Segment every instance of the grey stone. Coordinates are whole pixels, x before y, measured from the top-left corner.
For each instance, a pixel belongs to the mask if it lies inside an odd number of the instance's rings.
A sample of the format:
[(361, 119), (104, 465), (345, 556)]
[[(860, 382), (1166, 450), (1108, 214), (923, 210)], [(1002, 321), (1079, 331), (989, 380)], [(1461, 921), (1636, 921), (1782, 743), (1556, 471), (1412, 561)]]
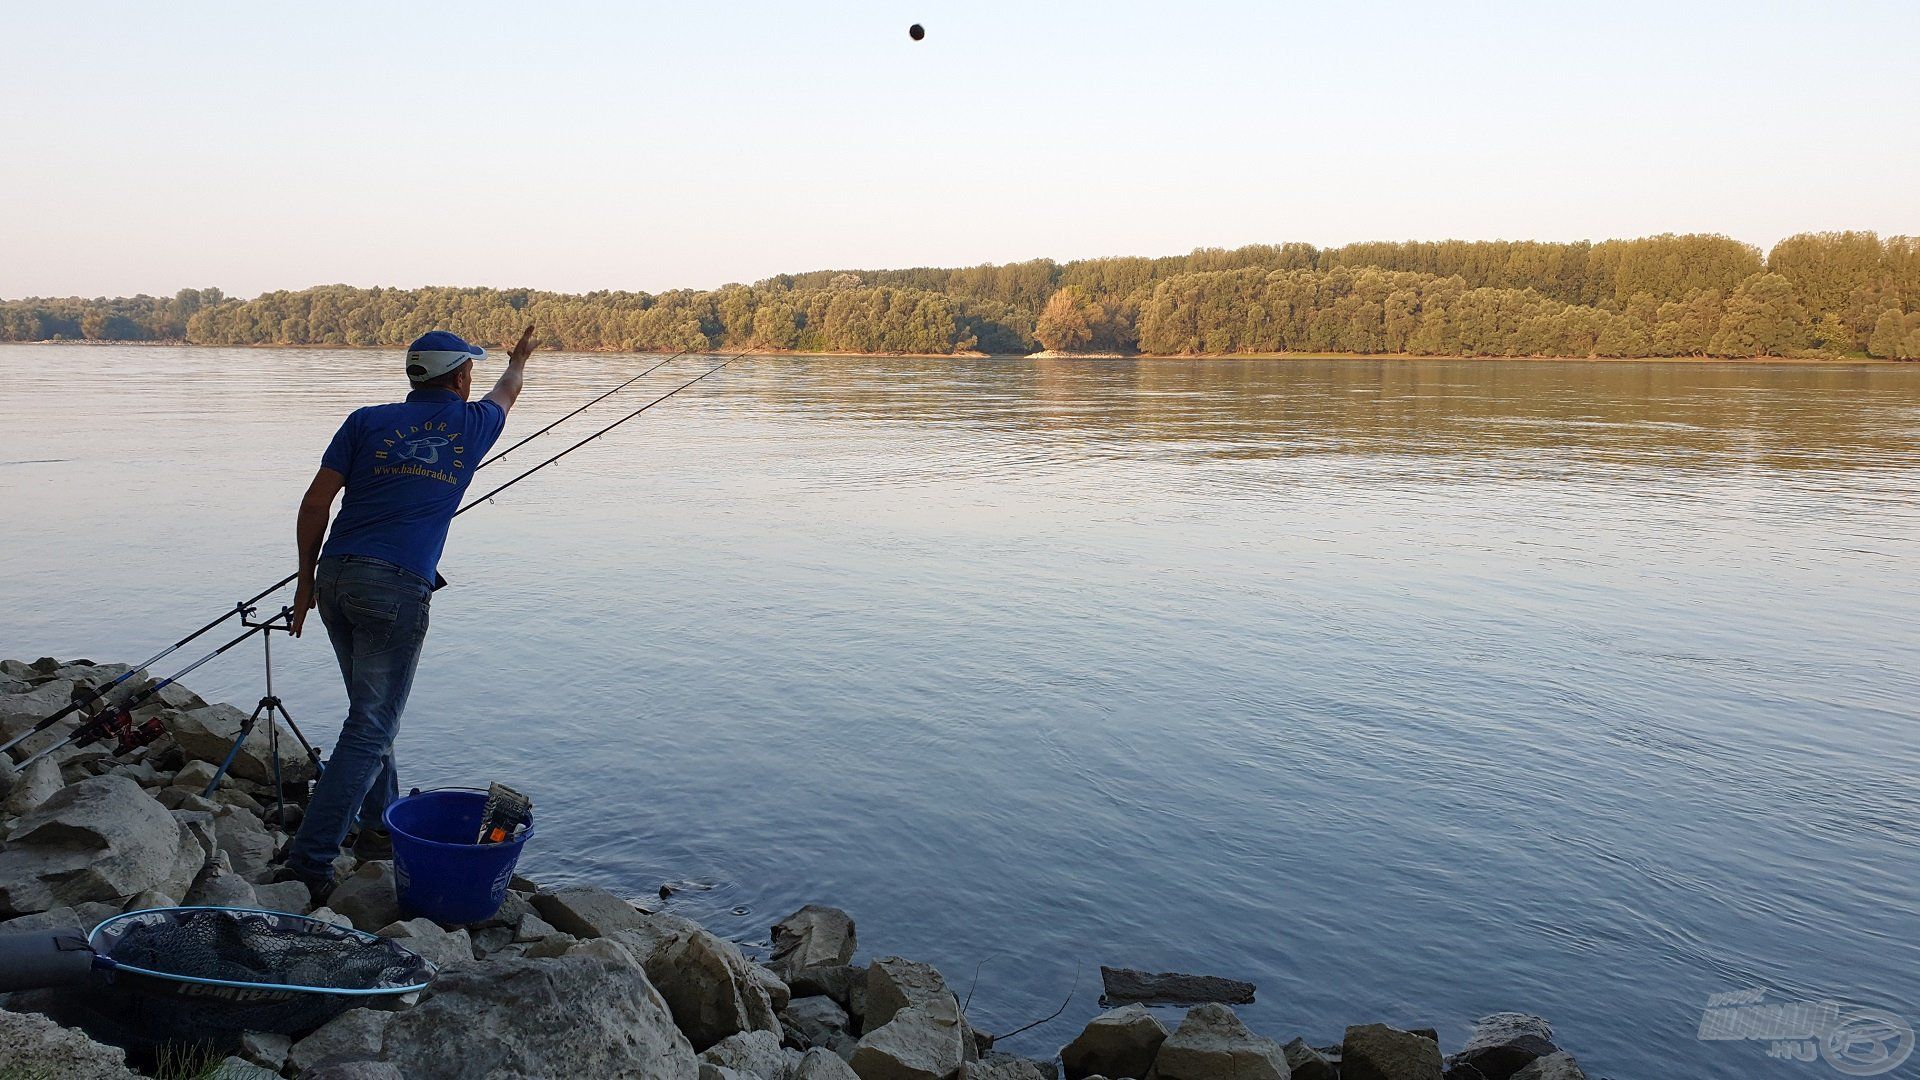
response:
[(790, 1038), (803, 1048), (821, 1047), (837, 1051), (843, 1044), (855, 1041), (851, 1033), (852, 1021), (846, 1011), (833, 999), (824, 995), (793, 998), (780, 1014), (782, 1025)]
[(530, 959), (534, 959), (567, 955), (580, 940), (565, 934), (557, 934), (528, 944), (524, 956)]
[(506, 926), (489, 926), (484, 928), (468, 930), (475, 954), (484, 958), (500, 952), (508, 946), (514, 944), (514, 928)]
[[(757, 1030), (780, 1032), (771, 997), (753, 973), (754, 966), (733, 943), (719, 938), (690, 921), (667, 915), (641, 916), (641, 925), (617, 933), (614, 938), (642, 962), (648, 975), (668, 1003), (676, 1022), (697, 1050), (702, 1050), (737, 1032)], [(567, 926), (542, 909), (544, 914), (564, 931)]]
[(1057, 1080), (1052, 1063), (1032, 1060), (1011, 1055), (994, 1053), (987, 1055), (980, 1060), (967, 1063), (962, 1070), (963, 1080)]
[(249, 1031), (241, 1034), (238, 1051), (240, 1056), (253, 1063), (271, 1069), (276, 1076), (286, 1062), (293, 1042), (287, 1035)]
[(62, 907), (10, 919), (0, 924), (0, 933), (77, 929), (88, 932), (101, 922), (121, 912), (121, 906), (110, 902), (92, 902), (69, 907)]
[(294, 1069), (303, 1071), (330, 1060), (375, 1060), (380, 1059), (385, 1030), (399, 1014), (370, 1008), (353, 1008), (341, 1014), (309, 1035), (292, 1044), (288, 1056), (288, 1062)]
[(325, 1063), (300, 1072), (296, 1080), (411, 1080), (400, 1068), (388, 1062), (358, 1060)]
[(905, 1008), (930, 1005), (943, 998), (952, 998), (940, 973), (930, 965), (894, 956), (877, 958), (868, 968), (866, 980), (866, 1002), (863, 1030), (872, 1031), (889, 1023), (896, 1013)]
[[(191, 710), (169, 710), (161, 714), (163, 722), (179, 747), (189, 759), (216, 763), (224, 760), (248, 715), (229, 705), (217, 704)], [(230, 769), (232, 775), (261, 784), (271, 784), (274, 779), (269, 747), (268, 721), (264, 717), (248, 736)], [(295, 783), (313, 778), (312, 764), (291, 732), (274, 719), (273, 724), (279, 727), (279, 753), (281, 774), (284, 782)]]
[(18, 772), (0, 814), (9, 817), (20, 817), (28, 814), (45, 803), (66, 786), (60, 766), (53, 758), (42, 758)]
[(1443, 1062), (1436, 1043), (1424, 1037), (1381, 1024), (1348, 1026), (1342, 1046), (1341, 1080), (1442, 1080)]
[(505, 893), (501, 904), (491, 917), (474, 925), (469, 929), (499, 926), (516, 927), (522, 919), (535, 913), (531, 903), (527, 896), (509, 890)]
[(1190, 1009), (1174, 1033), (1162, 1044), (1149, 1071), (1149, 1080), (1289, 1080), (1291, 1072), (1283, 1051), (1275, 1041), (1251, 1033), (1228, 1006), (1209, 1002)]
[(791, 990), (787, 983), (771, 970), (756, 963), (749, 962), (749, 973), (754, 980), (767, 994), (771, 1003), (776, 1011), (785, 1008), (791, 1000)]
[(517, 942), (533, 942), (558, 935), (560, 931), (537, 915), (529, 913), (519, 920), (518, 924), (513, 928), (510, 940)]
[(229, 1056), (211, 1071), (210, 1080), (279, 1080), (280, 1076), (278, 1071), (266, 1068), (238, 1056)]
[(584, 885), (567, 887), (534, 895), (531, 902), (540, 916), (558, 930), (580, 938), (608, 937), (620, 931), (645, 926), (646, 913), (601, 887)]
[(945, 1001), (896, 1009), (888, 1021), (860, 1038), (849, 1064), (861, 1080), (946, 1080), (957, 1075), (965, 1063), (964, 1032), (952, 994), (943, 992)]
[(320, 921), (344, 927), (354, 927), (351, 919), (335, 911), (331, 908), (323, 905), (314, 909), (308, 913), (308, 917)]
[(188, 760), (171, 780), (170, 786), (181, 787), (197, 793), (203, 792), (207, 785), (212, 782), (217, 774), (217, 767), (212, 761), (198, 760)]
[(1095, 1016), (1077, 1037), (1059, 1052), (1067, 1080), (1081, 1080), (1088, 1076), (1101, 1074), (1118, 1077), (1144, 1077), (1168, 1034), (1161, 1022), (1142, 1005), (1132, 1004)]
[(1151, 973), (1130, 969), (1101, 966), (1104, 993), (1103, 1002), (1148, 1002), (1250, 1004), (1254, 1001), (1255, 986), (1251, 983), (1221, 977), (1175, 973)]
[(809, 904), (776, 923), (771, 929), (772, 953), (767, 966), (784, 979), (790, 979), (795, 973), (810, 967), (850, 964), (857, 947), (854, 921), (841, 909)]
[(192, 885), (182, 900), (183, 905), (200, 906), (259, 907), (257, 896), (251, 884), (221, 864), (216, 864), (207, 868)]
[(757, 1030), (737, 1033), (720, 1041), (699, 1054), (701, 1061), (765, 1080), (786, 1080), (788, 1070), (787, 1059), (782, 1049), (780, 1038), (772, 1032)]
[(745, 1073), (701, 1060), (698, 1064), (698, 1080), (755, 1080), (750, 1074)]
[(141, 1075), (126, 1067), (124, 1050), (94, 1042), (80, 1031), (62, 1026), (39, 1014), (0, 1010), (0, 1076), (24, 1078), (28, 1080), (137, 1080)]
[(1333, 1060), (1320, 1051), (1306, 1044), (1304, 1039), (1296, 1038), (1282, 1048), (1292, 1073), (1293, 1080), (1338, 1080), (1338, 1071)]
[(258, 906), (267, 910), (299, 914), (305, 914), (311, 909), (311, 892), (305, 884), (296, 880), (256, 885), (254, 889)]
[(410, 1076), (463, 1080), (508, 1076), (529, 1078), (630, 1077), (639, 1080), (694, 1080), (699, 1070), (691, 1045), (675, 1027), (666, 1006), (630, 953), (610, 942), (592, 942), (567, 957), (500, 961), (452, 969), (435, 980), (434, 993), (414, 1009), (398, 1015), (385, 1032), (384, 1056)]
[(125, 903), (122, 910), (127, 912), (179, 906), (179, 899), (156, 890), (149, 890), (134, 896)]
[(1538, 1016), (1517, 1012), (1502, 1012), (1488, 1015), (1477, 1020), (1466, 1045), (1448, 1060), (1450, 1064), (1470, 1066), (1488, 1080), (1507, 1080), (1534, 1060), (1554, 1054), (1559, 1048), (1554, 1042), (1552, 1029), (1548, 1021)]
[(370, 932), (402, 919), (402, 913), (398, 904), (393, 866), (390, 861), (370, 861), (359, 865), (355, 872), (341, 881), (328, 898), (328, 907), (347, 917), (355, 928)]
[(864, 987), (867, 968), (848, 965), (826, 965), (805, 968), (796, 973), (788, 980), (791, 994), (794, 998), (819, 995), (828, 996), (851, 1011), (850, 993), (855, 984)]
[[(171, 709), (182, 711), (192, 711), (206, 708), (209, 704), (198, 695), (185, 687), (176, 683), (170, 683), (148, 697), (147, 701)], [(151, 688), (150, 681), (142, 690)]]
[(840, 1055), (821, 1048), (813, 1048), (806, 1050), (792, 1072), (792, 1080), (858, 1080), (858, 1076)]
[(414, 953), (423, 957), (443, 969), (452, 965), (472, 962), (474, 958), (473, 944), (466, 929), (447, 931), (425, 917), (391, 923), (378, 931), (379, 936), (390, 938)]
[(1557, 1052), (1537, 1059), (1513, 1075), (1512, 1080), (1586, 1080), (1586, 1076), (1570, 1054), (1563, 1051)]
[(122, 900), (165, 882), (182, 847), (181, 826), (134, 782), (121, 777), (103, 775), (61, 789), (13, 826), (0, 853), (0, 916), (20, 914), (91, 901)]

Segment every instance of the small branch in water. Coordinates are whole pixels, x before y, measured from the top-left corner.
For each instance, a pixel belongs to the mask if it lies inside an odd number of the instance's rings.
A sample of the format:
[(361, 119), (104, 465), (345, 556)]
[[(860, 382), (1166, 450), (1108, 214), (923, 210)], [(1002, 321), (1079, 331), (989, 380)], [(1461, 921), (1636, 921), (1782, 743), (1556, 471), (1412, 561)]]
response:
[(972, 997), (977, 986), (979, 974), (985, 963), (989, 962), (1001, 954), (991, 954), (977, 963), (974, 975), (965, 999), (960, 1005), (960, 1010), (964, 1020)]
[(1077, 988), (1083, 969), (1077, 968), (1073, 984), (1066, 998), (1058, 1009), (1048, 1016), (1016, 1029), (1003, 1035), (993, 1037), (996, 1042), (1009, 1038), (1056, 1019), (1063, 1014), (1077, 992)]

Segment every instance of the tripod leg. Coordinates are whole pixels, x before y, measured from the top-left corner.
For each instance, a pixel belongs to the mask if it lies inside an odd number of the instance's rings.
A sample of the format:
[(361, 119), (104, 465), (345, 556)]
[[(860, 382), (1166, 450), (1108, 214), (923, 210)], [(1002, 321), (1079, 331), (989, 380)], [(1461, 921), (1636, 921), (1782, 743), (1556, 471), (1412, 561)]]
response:
[(309, 741), (285, 709), (284, 705), (280, 705), (279, 713), (286, 722), (288, 727), (302, 746), (314, 767), (316, 779), (324, 770), (322, 759), (319, 753)]
[(241, 747), (250, 735), (263, 711), (269, 706), (264, 698), (254, 712), (241, 726), (224, 760), (202, 793), (202, 797), (211, 799), (230, 769)]

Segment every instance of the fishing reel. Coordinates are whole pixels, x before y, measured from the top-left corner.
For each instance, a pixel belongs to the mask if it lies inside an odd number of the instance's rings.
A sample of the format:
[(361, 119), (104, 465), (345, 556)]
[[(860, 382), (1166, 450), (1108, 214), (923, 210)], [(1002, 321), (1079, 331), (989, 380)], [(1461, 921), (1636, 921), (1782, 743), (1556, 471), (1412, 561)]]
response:
[(60, 746), (85, 747), (111, 738), (114, 742), (113, 754), (122, 755), (153, 742), (166, 733), (166, 728), (157, 715), (136, 723), (130, 710), (123, 705), (101, 713), (77, 728), (68, 739), (42, 753), (49, 753)]

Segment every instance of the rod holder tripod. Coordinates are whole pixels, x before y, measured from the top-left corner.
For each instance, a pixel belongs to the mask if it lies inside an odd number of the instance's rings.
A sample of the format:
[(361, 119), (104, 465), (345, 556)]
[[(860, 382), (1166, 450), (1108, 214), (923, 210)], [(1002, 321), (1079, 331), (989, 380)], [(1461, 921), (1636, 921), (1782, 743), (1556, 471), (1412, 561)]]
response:
[(280, 725), (276, 720), (282, 720), (300, 743), (312, 763), (317, 777), (323, 769), (321, 756), (303, 734), (274, 691), (271, 641), (274, 632), (292, 633), (292, 608), (284, 606), (275, 614), (264, 620), (255, 621), (256, 609), (247, 601), (235, 605), (242, 625), (262, 632), (265, 691), (253, 712), (241, 725), (224, 759), (201, 795), (210, 800), (228, 774), (241, 749), (263, 716), (267, 719), (268, 756), (272, 772), (275, 797), (274, 821), (285, 828), (285, 785), (282, 777), (279, 738)]

